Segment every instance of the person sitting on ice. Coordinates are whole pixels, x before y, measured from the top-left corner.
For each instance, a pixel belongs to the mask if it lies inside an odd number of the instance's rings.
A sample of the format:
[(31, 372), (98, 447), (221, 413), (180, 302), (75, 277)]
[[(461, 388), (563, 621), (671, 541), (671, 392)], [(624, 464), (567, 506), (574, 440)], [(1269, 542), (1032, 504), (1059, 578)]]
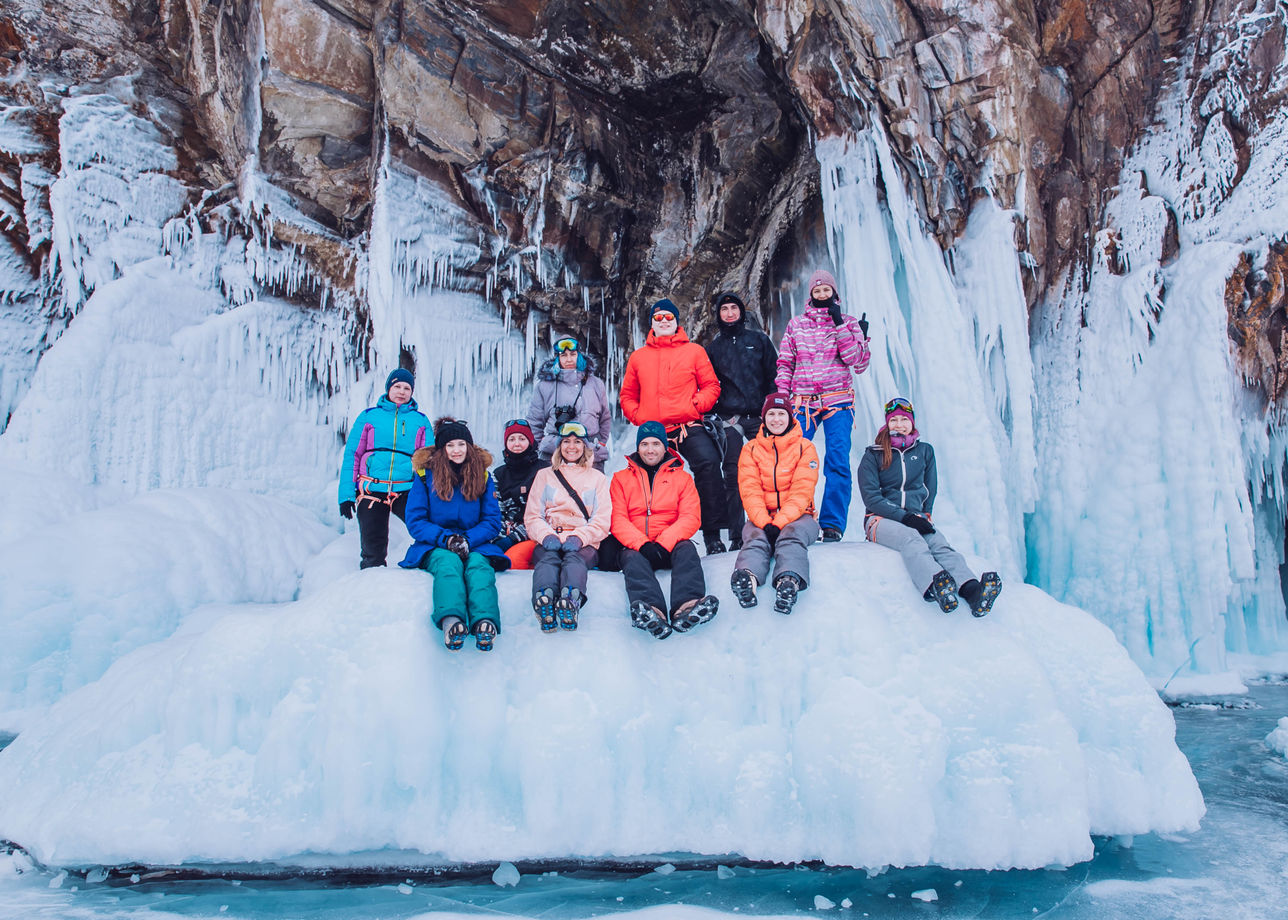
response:
[[(684, 469), (680, 456), (667, 446), (667, 428), (659, 421), (649, 420), (639, 427), (636, 453), (627, 457), (627, 468), (615, 473), (610, 484), (612, 533), (621, 545), (621, 566), (624, 576), (632, 624), (661, 640), (674, 632), (684, 632), (716, 616), (718, 599), (705, 593), (704, 573), (697, 550), (690, 539), (700, 527), (699, 502), (694, 480)], [(657, 569), (672, 569), (669, 609), (655, 573)]]
[(578, 340), (571, 336), (563, 336), (554, 343), (555, 357), (538, 371), (538, 378), (527, 414), (529, 424), (540, 440), (538, 453), (549, 462), (557, 450), (560, 440), (558, 432), (565, 423), (572, 421), (580, 422), (586, 430), (588, 443), (593, 449), (594, 467), (602, 472), (608, 456), (607, 446), (612, 424), (611, 406), (604, 381), (595, 375), (596, 365), (593, 357), (581, 351)]
[(360, 568), (384, 566), (386, 562), (390, 513), (405, 521), (405, 508), (413, 479), (411, 458), (414, 451), (424, 446), (429, 422), (412, 397), (414, 381), (412, 372), (399, 367), (390, 373), (385, 384), (385, 391), (376, 404), (360, 413), (349, 431), (342, 460), (338, 499), (341, 516), (351, 520), (356, 512), (361, 544)]
[(489, 651), (499, 631), (499, 603), (494, 572), (508, 568), (509, 560), (493, 541), (501, 533), (502, 517), (488, 466), (492, 463), (491, 453), (476, 446), (466, 423), (446, 416), (434, 422), (434, 445), (414, 452), (415, 480), (407, 503), (406, 524), (414, 541), (400, 565), (406, 568), (424, 568), (433, 575), (433, 624), (442, 630), (447, 649), (460, 650), (467, 634), (474, 634), (478, 650)]
[(808, 285), (809, 299), (804, 313), (789, 320), (780, 345), (777, 365), (776, 390), (792, 394), (797, 417), (805, 437), (812, 441), (821, 427), (825, 435), (824, 468), (825, 484), (819, 517), (823, 543), (842, 540), (847, 524), (852, 494), (850, 460), (855, 398), (852, 373), (862, 373), (869, 364), (867, 321), (842, 313), (835, 278), (825, 270), (814, 271)]
[(537, 473), (526, 508), (525, 523), (529, 535), (537, 544), (533, 557), (533, 606), (543, 631), (553, 631), (557, 626), (569, 630), (576, 629), (578, 614), (587, 597), (587, 571), (596, 564), (598, 546), (609, 533), (611, 521), (610, 491), (607, 477), (594, 468), (586, 428), (578, 422), (568, 422), (561, 427), (559, 444), (551, 465)]
[(724, 515), (724, 485), (721, 470), (721, 451), (714, 437), (704, 426), (704, 415), (712, 410), (720, 394), (720, 383), (706, 351), (699, 345), (690, 341), (678, 321), (678, 310), (672, 302), (664, 299), (655, 303), (650, 312), (650, 330), (645, 345), (631, 353), (626, 366), (620, 390), (620, 400), (624, 415), (630, 423), (639, 426), (650, 420), (657, 420), (664, 426), (671, 445), (690, 464), (701, 504), (701, 523), (708, 555), (727, 551), (719, 537)]
[(809, 582), (808, 546), (818, 538), (820, 529), (814, 514), (813, 497), (818, 478), (819, 463), (815, 446), (803, 437), (799, 423), (793, 418), (791, 396), (786, 393), (772, 393), (765, 399), (761, 410), (762, 428), (742, 451), (738, 465), (738, 483), (747, 520), (743, 530), (743, 549), (739, 552), (731, 580), (732, 591), (744, 608), (757, 604), (756, 588), (769, 578), (771, 559), (774, 565), (775, 611), (790, 615), (799, 593)]
[(977, 618), (988, 614), (1003, 585), (997, 572), (987, 572), (977, 579), (963, 558), (934, 526), (931, 515), (937, 492), (937, 470), (934, 450), (929, 443), (919, 440), (912, 403), (898, 396), (884, 405), (886, 424), (878, 431), (874, 445), (867, 447), (857, 471), (859, 489), (866, 508), (865, 529), (868, 540), (898, 550), (915, 585), (927, 601), (936, 601), (944, 612), (950, 612), (958, 606), (958, 597), (966, 601)]
[(532, 428), (527, 420), (518, 418), (507, 421), (504, 431), (503, 463), (494, 468), (492, 473), (503, 518), (503, 531), (494, 541), (507, 555), (515, 569), (530, 569), (534, 544), (530, 539), (524, 524), (524, 516), (531, 487), (538, 471), (549, 466), (549, 461), (540, 457)]

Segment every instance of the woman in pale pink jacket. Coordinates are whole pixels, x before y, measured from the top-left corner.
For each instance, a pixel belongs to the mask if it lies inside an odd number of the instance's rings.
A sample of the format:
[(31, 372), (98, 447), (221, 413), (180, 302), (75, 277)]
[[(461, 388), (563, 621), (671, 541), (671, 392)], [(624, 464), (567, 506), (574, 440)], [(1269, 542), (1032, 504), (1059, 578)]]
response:
[(558, 430), (560, 440), (549, 467), (538, 471), (530, 490), (524, 522), (529, 538), (537, 543), (533, 556), (533, 605), (543, 631), (549, 632), (559, 627), (570, 630), (576, 629), (578, 613), (586, 598), (587, 570), (596, 564), (599, 544), (609, 533), (611, 518), (609, 483), (605, 475), (594, 468), (592, 450), (587, 447), (587, 431), (580, 422), (568, 422)]

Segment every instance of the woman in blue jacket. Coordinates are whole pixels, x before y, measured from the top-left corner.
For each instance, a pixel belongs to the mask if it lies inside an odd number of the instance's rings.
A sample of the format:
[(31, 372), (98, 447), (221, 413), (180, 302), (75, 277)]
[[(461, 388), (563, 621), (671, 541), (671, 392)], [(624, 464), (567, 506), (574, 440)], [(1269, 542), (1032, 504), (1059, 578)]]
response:
[(400, 368), (390, 373), (385, 386), (385, 393), (374, 406), (360, 413), (349, 432), (342, 461), (338, 499), (341, 516), (352, 520), (356, 510), (361, 542), (361, 568), (386, 565), (390, 512), (405, 521), (405, 508), (412, 483), (412, 453), (425, 445), (429, 423), (412, 397), (414, 378), (410, 371)]
[(400, 566), (407, 568), (424, 568), (433, 575), (433, 624), (442, 630), (447, 649), (460, 650), (467, 635), (474, 634), (478, 650), (490, 651), (500, 624), (495, 572), (509, 567), (510, 561), (493, 541), (502, 531), (502, 518), (494, 483), (488, 469), (492, 462), (491, 453), (476, 446), (465, 422), (443, 417), (434, 424), (434, 445), (417, 451), (413, 457), (415, 479), (407, 503), (405, 523), (415, 541)]
[(857, 471), (858, 486), (866, 507), (865, 530), (868, 540), (898, 550), (915, 585), (927, 600), (935, 600), (945, 613), (956, 609), (959, 596), (968, 603), (974, 616), (986, 616), (1002, 587), (997, 572), (987, 572), (977, 579), (964, 559), (935, 528), (930, 518), (937, 492), (937, 467), (932, 445), (919, 439), (911, 402), (899, 396), (885, 405), (886, 425), (878, 432), (874, 445), (867, 448)]

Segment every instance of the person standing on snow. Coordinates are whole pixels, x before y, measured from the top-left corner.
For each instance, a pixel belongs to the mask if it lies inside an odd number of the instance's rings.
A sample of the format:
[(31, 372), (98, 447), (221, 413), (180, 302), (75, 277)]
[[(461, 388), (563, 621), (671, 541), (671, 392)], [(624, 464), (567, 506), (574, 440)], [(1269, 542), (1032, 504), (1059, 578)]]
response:
[(538, 371), (538, 378), (527, 414), (528, 422), (539, 439), (538, 449), (543, 460), (551, 460), (561, 440), (558, 432), (565, 423), (576, 421), (583, 425), (587, 433), (588, 445), (593, 448), (594, 467), (602, 472), (608, 456), (607, 444), (611, 430), (612, 416), (604, 380), (594, 375), (596, 367), (593, 357), (580, 352), (577, 338), (566, 336), (556, 341), (554, 359)]
[[(677, 453), (667, 446), (667, 428), (659, 421), (646, 421), (637, 432), (637, 452), (627, 457), (627, 468), (615, 473), (610, 484), (612, 534), (621, 544), (621, 568), (624, 576), (632, 625), (662, 640), (673, 632), (684, 632), (715, 617), (719, 599), (705, 593), (704, 572), (696, 548), (690, 539), (699, 528), (696, 487)], [(669, 609), (654, 571), (667, 568), (672, 569)]]
[(499, 632), (499, 603), (494, 572), (509, 568), (509, 560), (493, 541), (501, 533), (502, 521), (494, 486), (488, 468), (493, 459), (489, 452), (475, 446), (466, 422), (441, 417), (434, 425), (434, 445), (417, 451), (412, 458), (416, 476), (407, 504), (406, 525), (415, 541), (400, 564), (404, 568), (425, 568), (433, 577), (433, 624), (443, 631), (446, 648), (453, 651), (461, 649), (466, 635), (474, 634), (479, 651), (490, 651)]
[(804, 438), (792, 411), (792, 400), (787, 393), (772, 393), (763, 401), (761, 432), (743, 449), (738, 467), (739, 486), (748, 521), (743, 530), (744, 546), (737, 558), (731, 580), (732, 591), (744, 608), (757, 605), (756, 587), (768, 580), (771, 560), (774, 565), (775, 611), (790, 615), (800, 591), (807, 587), (810, 575), (807, 547), (818, 538), (820, 528), (814, 516), (813, 497), (819, 474), (819, 463), (814, 445)]
[(637, 427), (653, 419), (663, 425), (671, 445), (690, 464), (701, 508), (701, 523), (708, 555), (727, 551), (719, 536), (723, 516), (724, 486), (720, 468), (721, 453), (712, 434), (703, 426), (703, 418), (714, 406), (720, 393), (720, 384), (706, 351), (699, 345), (690, 341), (678, 321), (678, 310), (670, 300), (664, 299), (654, 304), (650, 312), (650, 331), (644, 346), (634, 351), (628, 360), (620, 390), (620, 400), (625, 418)]
[(526, 419), (512, 419), (507, 422), (503, 433), (504, 439), (503, 462), (492, 471), (503, 520), (502, 534), (494, 541), (509, 557), (514, 568), (531, 568), (532, 545), (524, 524), (524, 516), (531, 487), (538, 471), (551, 464), (539, 456), (532, 428)]
[(410, 371), (399, 368), (388, 374), (383, 395), (376, 404), (360, 413), (349, 431), (342, 460), (338, 497), (340, 514), (347, 520), (357, 516), (361, 546), (360, 569), (386, 565), (390, 512), (405, 522), (405, 508), (413, 480), (412, 457), (414, 451), (424, 446), (429, 422), (412, 397), (414, 378)]
[(611, 521), (610, 488), (605, 474), (593, 468), (585, 427), (576, 421), (561, 426), (559, 446), (550, 467), (537, 473), (526, 509), (525, 522), (529, 535), (537, 544), (533, 557), (533, 606), (543, 631), (548, 632), (558, 627), (569, 630), (576, 629), (578, 614), (587, 596), (587, 571), (596, 564), (599, 544), (609, 533)]
[(730, 538), (729, 550), (737, 550), (743, 546), (744, 502), (739, 493), (739, 459), (745, 443), (755, 437), (761, 423), (760, 412), (765, 398), (775, 390), (777, 352), (769, 336), (759, 330), (746, 326), (746, 306), (735, 292), (720, 292), (712, 300), (718, 322), (718, 333), (705, 347), (720, 384), (720, 394), (713, 411), (722, 429), (722, 475), (725, 493), (724, 512)]
[(1003, 585), (997, 572), (987, 572), (977, 579), (962, 556), (956, 552), (932, 523), (931, 514), (937, 493), (937, 467), (932, 445), (919, 440), (912, 403), (898, 396), (885, 405), (886, 424), (878, 431), (874, 445), (866, 449), (856, 475), (866, 509), (865, 530), (868, 540), (899, 551), (914, 584), (927, 601), (936, 601), (945, 613), (958, 607), (958, 597), (967, 602), (976, 618), (988, 614)]
[(825, 436), (824, 471), (824, 491), (819, 518), (824, 543), (841, 540), (847, 524), (852, 491), (850, 456), (855, 413), (852, 373), (862, 373), (869, 363), (868, 321), (842, 313), (835, 279), (828, 271), (815, 271), (809, 280), (809, 302), (804, 313), (791, 319), (786, 327), (777, 361), (776, 390), (791, 393), (804, 436), (812, 441), (821, 426)]

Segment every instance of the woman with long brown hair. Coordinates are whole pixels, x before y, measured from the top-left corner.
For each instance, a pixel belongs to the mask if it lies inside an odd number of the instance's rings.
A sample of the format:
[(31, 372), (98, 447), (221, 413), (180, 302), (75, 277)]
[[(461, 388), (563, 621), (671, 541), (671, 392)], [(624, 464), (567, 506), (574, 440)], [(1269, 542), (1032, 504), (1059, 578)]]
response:
[(467, 635), (474, 634), (478, 650), (490, 651), (500, 626), (499, 605), (494, 572), (509, 568), (509, 560), (493, 541), (501, 532), (502, 518), (490, 473), (491, 453), (476, 446), (465, 422), (442, 417), (434, 423), (434, 446), (417, 450), (413, 456), (415, 479), (407, 505), (406, 524), (415, 541), (401, 564), (405, 568), (424, 568), (433, 575), (433, 624), (443, 630), (446, 648), (455, 651), (461, 648)]
[(966, 562), (934, 526), (930, 517), (937, 494), (937, 467), (933, 447), (920, 439), (911, 402), (899, 396), (884, 405), (886, 422), (862, 458), (856, 476), (866, 510), (865, 529), (868, 540), (898, 550), (915, 585), (927, 601), (936, 601), (945, 613), (956, 609), (959, 597), (968, 603), (974, 616), (986, 616), (1002, 587), (997, 572), (987, 572), (977, 579)]

